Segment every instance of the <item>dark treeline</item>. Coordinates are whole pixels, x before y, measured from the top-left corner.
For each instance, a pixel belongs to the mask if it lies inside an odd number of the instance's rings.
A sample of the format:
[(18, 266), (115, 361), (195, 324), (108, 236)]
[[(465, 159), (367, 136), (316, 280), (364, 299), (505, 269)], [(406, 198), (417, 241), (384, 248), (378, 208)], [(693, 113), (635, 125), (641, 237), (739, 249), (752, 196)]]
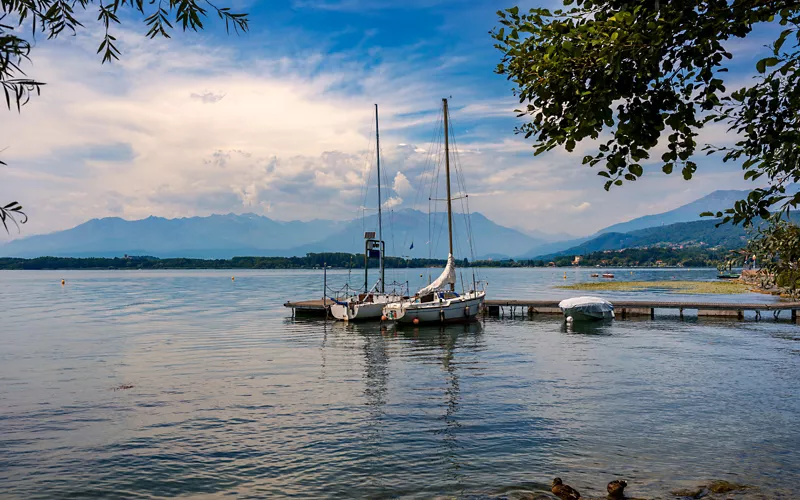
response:
[[(106, 258), (41, 257), (32, 259), (10, 258), (0, 258), (0, 270), (55, 270), (78, 269), (307, 269), (320, 268), (324, 265), (335, 268), (364, 269), (364, 255), (344, 253), (310, 253), (303, 257), (235, 257), (231, 259), (221, 259), (159, 258), (147, 256), (137, 256)], [(713, 267), (727, 258), (727, 251), (696, 248), (673, 249), (669, 248), (648, 248), (606, 252), (597, 252), (581, 256), (580, 266), (627, 267), (679, 266), (690, 267)], [(572, 265), (573, 256), (561, 256), (547, 261), (539, 259), (523, 260), (480, 260), (473, 263), (474, 267), (541, 267), (552, 265), (562, 267)], [(387, 257), (384, 265), (389, 268), (443, 267), (447, 261), (441, 259), (406, 259), (395, 257)], [(465, 259), (459, 262), (459, 266), (468, 266), (470, 262)], [(377, 259), (370, 259), (370, 267), (377, 267)]]
[[(235, 257), (227, 259), (159, 258), (148, 256), (133, 256), (109, 258), (98, 257), (82, 258), (60, 257), (40, 257), (31, 259), (13, 258), (0, 258), (0, 270), (53, 270), (76, 269), (307, 269), (320, 268), (324, 265), (335, 268), (345, 268), (364, 269), (364, 255), (344, 253), (310, 253), (303, 257)], [(387, 256), (384, 263), (387, 268), (444, 266), (446, 261), (442, 259), (405, 259)], [(377, 267), (377, 259), (370, 259), (370, 267)]]

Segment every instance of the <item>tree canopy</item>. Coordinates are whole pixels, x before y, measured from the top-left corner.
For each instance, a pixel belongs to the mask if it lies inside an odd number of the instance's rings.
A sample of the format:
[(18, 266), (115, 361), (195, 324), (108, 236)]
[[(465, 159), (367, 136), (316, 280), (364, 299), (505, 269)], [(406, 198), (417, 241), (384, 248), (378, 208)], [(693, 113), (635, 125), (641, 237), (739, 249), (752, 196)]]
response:
[[(120, 16), (127, 12), (142, 15), (148, 38), (163, 37), (169, 39), (175, 25), (183, 31), (201, 31), (209, 14), (216, 14), (225, 24), (226, 31), (243, 32), (248, 31), (248, 18), (246, 14), (233, 12), (227, 7), (218, 7), (208, 0), (150, 0), (113, 0), (96, 4), (88, 0), (0, 0), (0, 80), (7, 109), (20, 111), (33, 95), (39, 95), (45, 83), (29, 77), (23, 69), (23, 64), (31, 58), (32, 42), (39, 33), (47, 39), (54, 39), (65, 33), (72, 34), (87, 29), (79, 18), (84, 19), (80, 12), (95, 8), (102, 31), (97, 52), (103, 63), (118, 60), (121, 54), (116, 38), (113, 34), (114, 27), (121, 24)], [(17, 201), (0, 206), (0, 220), (7, 231), (9, 223), (25, 223), (28, 219)]]
[[(515, 84), (514, 92), (523, 106), (517, 113), (528, 120), (516, 131), (534, 139), (535, 155), (561, 146), (571, 152), (581, 140), (597, 140), (597, 150), (583, 158), (583, 163), (599, 168), (607, 189), (638, 179), (647, 168), (656, 167), (668, 174), (678, 170), (688, 181), (697, 171), (696, 155), (719, 153), (725, 162), (741, 161), (744, 178), (760, 182), (745, 199), (718, 216), (748, 226), (756, 216), (766, 218), (776, 211), (787, 211), (800, 204), (800, 194), (789, 194), (785, 188), (800, 179), (800, 99), (799, 2), (764, 0), (579, 0), (574, 8), (571, 0), (564, 0), (564, 10), (536, 8), (522, 14), (517, 6), (498, 13), (500, 26), (491, 33), (504, 57), (496, 70)], [(775, 39), (754, 67), (754, 84), (734, 89), (736, 82), (726, 81), (731, 41), (748, 37), (759, 23), (775, 28)], [(737, 139), (734, 145), (697, 144), (700, 129), (721, 121)]]

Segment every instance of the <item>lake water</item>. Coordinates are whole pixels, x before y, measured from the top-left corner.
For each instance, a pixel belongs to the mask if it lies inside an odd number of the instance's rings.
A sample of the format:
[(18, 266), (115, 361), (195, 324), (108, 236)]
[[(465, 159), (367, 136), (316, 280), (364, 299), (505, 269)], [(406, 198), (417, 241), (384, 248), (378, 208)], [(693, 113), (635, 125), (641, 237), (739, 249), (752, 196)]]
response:
[[(466, 326), (382, 329), (377, 325), (345, 325), (313, 319), (292, 319), (283, 301), (321, 296), (322, 271), (236, 271), (232, 282), (231, 271), (169, 271), (1, 272), (0, 286), (0, 498), (150, 498), (180, 495), (189, 498), (404, 498), (517, 496), (547, 491), (556, 474), (588, 496), (604, 496), (607, 481), (621, 476), (629, 481), (628, 493), (639, 498), (672, 498), (669, 491), (719, 479), (755, 486), (735, 498), (798, 498), (800, 486), (800, 327), (785, 321), (740, 321), (667, 317), (622, 321), (568, 330), (556, 315), (525, 319), (493, 318)], [(553, 287), (587, 279), (589, 271), (542, 269), (486, 269), (490, 298), (563, 297), (577, 294)], [(715, 270), (615, 270), (618, 279), (712, 279)], [(389, 275), (416, 285), (427, 279), (428, 270), (400, 270)], [(772, 301), (772, 296), (702, 296), (707, 300)], [(329, 271), (329, 283), (338, 287), (348, 279), (347, 271)], [(655, 291), (602, 295), (612, 298), (670, 294)], [(697, 298), (671, 294), (674, 300)], [(364, 280), (353, 272), (352, 283)]]

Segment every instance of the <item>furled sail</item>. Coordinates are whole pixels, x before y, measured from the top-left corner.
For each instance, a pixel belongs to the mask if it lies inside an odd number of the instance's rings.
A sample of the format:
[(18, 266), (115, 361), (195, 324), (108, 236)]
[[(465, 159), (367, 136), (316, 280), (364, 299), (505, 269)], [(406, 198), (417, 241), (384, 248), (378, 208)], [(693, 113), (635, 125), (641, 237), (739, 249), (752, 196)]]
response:
[(455, 268), (455, 260), (452, 254), (449, 254), (447, 264), (441, 275), (429, 285), (419, 290), (418, 295), (425, 295), (440, 289), (445, 285), (454, 284), (456, 279)]

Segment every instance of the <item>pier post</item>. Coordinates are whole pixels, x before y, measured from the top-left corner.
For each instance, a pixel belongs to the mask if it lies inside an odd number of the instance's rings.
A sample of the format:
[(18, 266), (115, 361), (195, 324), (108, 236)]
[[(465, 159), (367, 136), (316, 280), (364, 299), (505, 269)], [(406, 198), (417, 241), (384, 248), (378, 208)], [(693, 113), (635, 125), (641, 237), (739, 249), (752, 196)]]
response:
[(740, 320), (744, 318), (743, 310), (739, 309), (740, 310), (710, 309), (698, 309), (698, 317), (702, 316), (713, 317), (735, 317)]

